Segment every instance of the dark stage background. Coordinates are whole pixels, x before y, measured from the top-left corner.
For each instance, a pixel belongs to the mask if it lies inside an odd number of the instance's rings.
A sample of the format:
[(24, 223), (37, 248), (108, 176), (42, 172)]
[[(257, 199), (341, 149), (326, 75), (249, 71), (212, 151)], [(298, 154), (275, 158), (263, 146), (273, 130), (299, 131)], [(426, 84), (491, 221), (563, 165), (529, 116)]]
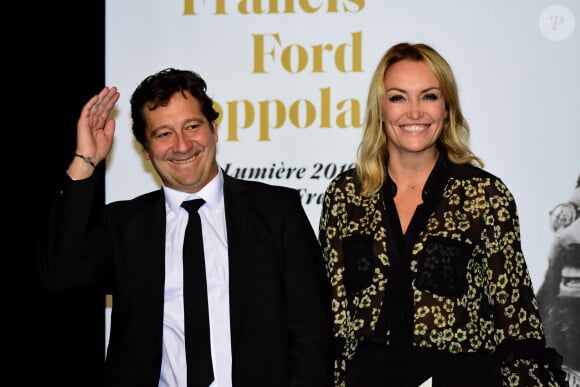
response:
[[(104, 313), (105, 299), (84, 289), (62, 292), (48, 292), (40, 287), (35, 272), (35, 254), (39, 228), (43, 225), (50, 198), (74, 153), (77, 117), (84, 102), (104, 86), (104, 42), (105, 36), (104, 1), (85, 1), (81, 2), (13, 2), (4, 13), (6, 20), (12, 23), (4, 23), (5, 51), (3, 57), (5, 77), (3, 102), (9, 106), (3, 113), (11, 118), (4, 125), (4, 149), (10, 158), (5, 157), (5, 171), (10, 178), (4, 181), (4, 195), (10, 197), (6, 205), (12, 221), (4, 225), (9, 231), (4, 254), (7, 303), (3, 312), (4, 331), (9, 343), (4, 355), (10, 359), (4, 373), (4, 384), (22, 386), (92, 387), (99, 384), (104, 358), (105, 330)], [(12, 25), (8, 31), (6, 24)]]

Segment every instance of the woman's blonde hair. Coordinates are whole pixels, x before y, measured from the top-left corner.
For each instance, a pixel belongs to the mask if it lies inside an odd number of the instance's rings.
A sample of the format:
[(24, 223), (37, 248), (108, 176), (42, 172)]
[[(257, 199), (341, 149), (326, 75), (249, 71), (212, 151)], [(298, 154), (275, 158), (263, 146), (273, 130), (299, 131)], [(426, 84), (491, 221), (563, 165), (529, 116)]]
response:
[(399, 43), (388, 49), (379, 62), (372, 77), (367, 98), (363, 137), (358, 149), (358, 157), (356, 169), (361, 185), (361, 195), (370, 196), (379, 191), (386, 178), (386, 165), (388, 157), (387, 138), (384, 129), (384, 119), (381, 106), (381, 102), (385, 94), (384, 83), (384, 77), (389, 68), (394, 64), (403, 60), (422, 61), (429, 67), (439, 82), (448, 114), (444, 122), (442, 131), (437, 143), (439, 149), (446, 152), (448, 159), (457, 164), (471, 164), (483, 167), (483, 161), (472, 153), (468, 145), (469, 135), (469, 126), (461, 111), (456, 80), (448, 63), (436, 50), (425, 44)]

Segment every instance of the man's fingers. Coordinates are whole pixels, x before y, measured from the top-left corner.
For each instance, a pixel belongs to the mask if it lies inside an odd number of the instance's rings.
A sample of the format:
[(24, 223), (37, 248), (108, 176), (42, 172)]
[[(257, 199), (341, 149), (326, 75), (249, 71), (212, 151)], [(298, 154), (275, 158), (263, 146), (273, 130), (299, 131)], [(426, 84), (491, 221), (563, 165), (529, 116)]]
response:
[(108, 117), (112, 109), (119, 98), (119, 94), (116, 87), (104, 87), (98, 95), (92, 98), (89, 102), (93, 102), (89, 109), (88, 116), (89, 114), (89, 127), (92, 129), (103, 129), (106, 123)]

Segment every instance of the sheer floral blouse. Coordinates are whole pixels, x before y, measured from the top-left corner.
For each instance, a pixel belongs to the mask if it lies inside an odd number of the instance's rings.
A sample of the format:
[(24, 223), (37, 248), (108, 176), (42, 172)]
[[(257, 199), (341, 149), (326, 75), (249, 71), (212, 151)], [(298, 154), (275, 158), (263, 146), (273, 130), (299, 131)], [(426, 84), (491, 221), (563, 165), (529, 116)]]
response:
[(370, 197), (360, 196), (355, 170), (345, 171), (330, 183), (325, 193), (320, 223), (319, 237), (333, 294), (334, 331), (337, 347), (335, 367), (335, 386), (345, 386), (346, 373), (359, 345), (364, 342), (373, 342), (391, 350), (397, 369), (413, 374), (415, 365), (409, 364), (412, 351), (421, 350), (462, 356), (474, 353), (493, 357), (497, 362), (501, 383), (505, 386), (558, 386), (560, 375), (555, 351), (546, 349), (543, 330), (531, 281), (521, 248), (518, 216), (513, 196), (501, 180), (480, 168), (452, 164), (441, 155), (422, 192), (423, 203), (418, 206), (407, 231), (403, 236), (393, 199), (397, 188), (389, 177), (380, 192)]

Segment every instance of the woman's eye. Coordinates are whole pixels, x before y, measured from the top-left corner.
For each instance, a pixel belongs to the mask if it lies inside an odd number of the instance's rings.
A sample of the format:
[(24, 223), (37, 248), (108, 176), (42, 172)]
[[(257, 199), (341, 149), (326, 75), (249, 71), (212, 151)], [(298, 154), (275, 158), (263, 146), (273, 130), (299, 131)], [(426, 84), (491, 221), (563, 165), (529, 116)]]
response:
[(433, 93), (427, 93), (429, 94), (425, 94), (424, 99), (428, 100), (435, 101), (439, 99), (439, 96), (437, 94)]
[(394, 96), (390, 96), (389, 99), (390, 102), (396, 102), (403, 101), (404, 99), (402, 95), (392, 95)]

